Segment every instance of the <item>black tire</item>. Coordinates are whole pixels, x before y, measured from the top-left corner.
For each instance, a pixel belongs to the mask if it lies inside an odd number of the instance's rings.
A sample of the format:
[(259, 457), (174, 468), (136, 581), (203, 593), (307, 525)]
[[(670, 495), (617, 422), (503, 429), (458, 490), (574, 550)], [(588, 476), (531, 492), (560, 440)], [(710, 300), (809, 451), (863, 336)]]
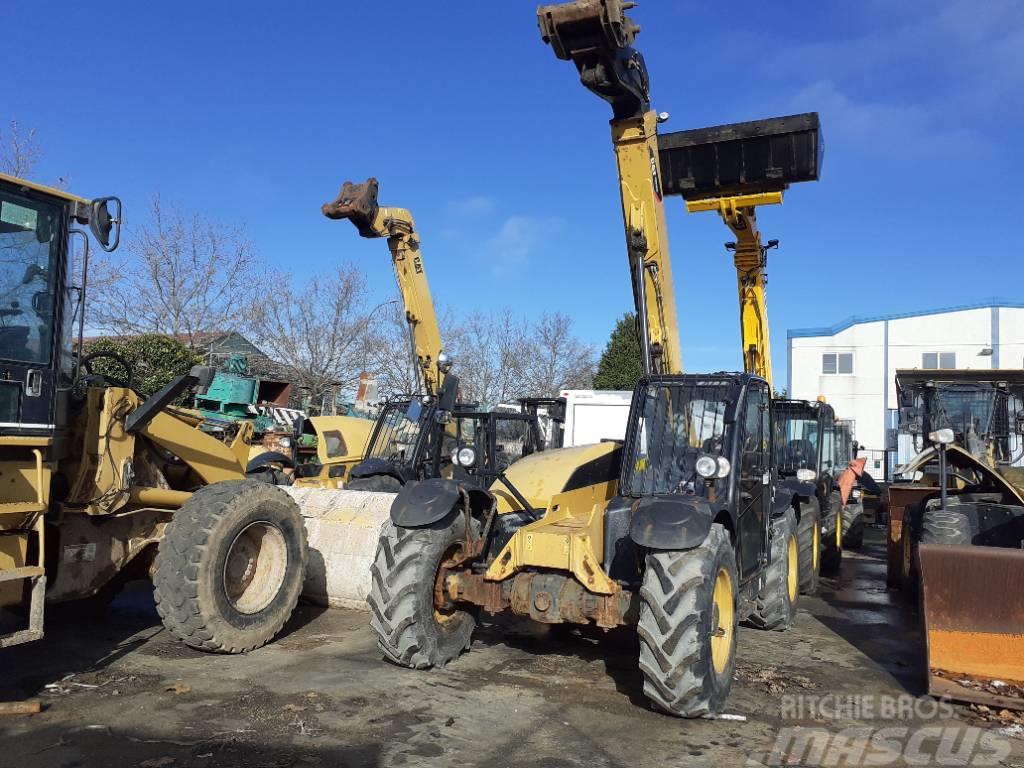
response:
[(465, 517), (454, 513), (438, 524), (418, 529), (397, 528), (390, 520), (384, 524), (371, 572), (371, 589), (368, 602), (371, 613), (370, 625), (378, 640), (378, 646), (387, 659), (401, 666), (418, 669), (444, 666), (469, 648), (477, 620), (477, 611), (472, 608), (450, 608), (440, 612), (435, 610), (434, 589), (441, 562), (465, 540)]
[(841, 531), (842, 520), (841, 503), (841, 498), (838, 491), (833, 491), (828, 498), (829, 508), (823, 516), (822, 537), (821, 573), (830, 576), (838, 575), (842, 558), (842, 550), (840, 545), (841, 533), (837, 535), (837, 531)]
[(945, 511), (938, 509), (926, 509), (921, 517), (921, 525), (920, 542), (927, 544), (958, 545), (971, 545), (973, 541), (971, 521), (968, 515), (961, 511), (954, 508), (949, 508)]
[(754, 609), (747, 619), (748, 623), (757, 629), (781, 631), (791, 629), (796, 613), (796, 605), (799, 592), (798, 551), (796, 535), (797, 524), (794, 511), (790, 511), (772, 522), (773, 532), (770, 557), (764, 587), (755, 600)]
[(799, 564), (800, 594), (811, 595), (816, 593), (819, 584), (821, 561), (821, 533), (820, 506), (816, 498), (801, 499), (800, 504), (801, 517), (798, 527)]
[[(648, 553), (640, 596), (641, 607), (637, 631), (640, 643), (639, 665), (644, 678), (644, 693), (656, 708), (675, 716), (696, 717), (721, 711), (730, 692), (734, 669), (738, 618), (736, 591), (738, 579), (733, 548), (728, 532), (723, 526), (715, 523), (704, 542), (696, 549), (685, 551), (652, 551)], [(724, 573), (731, 583), (732, 621), (719, 626), (715, 612), (714, 591), (720, 575)], [(723, 639), (727, 645), (718, 646), (720, 662), (716, 665), (713, 655), (713, 641)], [(716, 637), (718, 628), (727, 634)]]
[(298, 506), (290, 496), (278, 487), (252, 480), (224, 481), (200, 488), (174, 515), (159, 545), (153, 579), (156, 608), (166, 628), (190, 647), (212, 652), (241, 653), (266, 644), (280, 631), (297, 604), (305, 575), (307, 556), (306, 533)]
[(401, 482), (395, 477), (388, 475), (372, 475), (372, 476), (353, 478), (344, 484), (345, 490), (355, 490), (371, 492), (384, 492), (397, 493), (401, 490), (402, 486)]
[(859, 550), (863, 547), (864, 525), (864, 512), (862, 502), (848, 504), (841, 517), (842, 535), (842, 545), (843, 549)]

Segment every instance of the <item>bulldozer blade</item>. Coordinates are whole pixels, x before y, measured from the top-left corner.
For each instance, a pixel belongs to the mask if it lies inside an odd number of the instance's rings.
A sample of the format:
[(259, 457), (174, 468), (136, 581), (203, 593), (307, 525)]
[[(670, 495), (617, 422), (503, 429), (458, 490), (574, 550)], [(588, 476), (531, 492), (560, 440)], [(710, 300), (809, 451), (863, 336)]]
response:
[(368, 611), (367, 600), (371, 584), (370, 571), (376, 552), (381, 526), (389, 517), (391, 505), (397, 494), (316, 488), (284, 487), (299, 505), (307, 531), (309, 554), (303, 596), (316, 604)]
[(1009, 708), (1024, 709), (1024, 551), (999, 547), (920, 544), (919, 551), (922, 616), (926, 644), (928, 692), (933, 695)]

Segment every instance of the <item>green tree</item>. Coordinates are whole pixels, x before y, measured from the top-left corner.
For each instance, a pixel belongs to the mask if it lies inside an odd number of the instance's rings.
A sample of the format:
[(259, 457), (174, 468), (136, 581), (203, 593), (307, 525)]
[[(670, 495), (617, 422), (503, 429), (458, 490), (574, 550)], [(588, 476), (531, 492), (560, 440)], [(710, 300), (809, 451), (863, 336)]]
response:
[(616, 390), (631, 390), (642, 374), (642, 358), (636, 330), (636, 317), (634, 313), (626, 313), (617, 323), (600, 358), (594, 380), (595, 389)]
[[(117, 354), (125, 359), (133, 369), (133, 386), (144, 398), (153, 394), (177, 376), (187, 373), (192, 366), (204, 363), (202, 355), (171, 337), (159, 334), (146, 334), (137, 336), (97, 339), (85, 345), (85, 355), (101, 352)], [(128, 376), (123, 366), (116, 361), (108, 358), (101, 358), (90, 364), (93, 372), (123, 380)]]

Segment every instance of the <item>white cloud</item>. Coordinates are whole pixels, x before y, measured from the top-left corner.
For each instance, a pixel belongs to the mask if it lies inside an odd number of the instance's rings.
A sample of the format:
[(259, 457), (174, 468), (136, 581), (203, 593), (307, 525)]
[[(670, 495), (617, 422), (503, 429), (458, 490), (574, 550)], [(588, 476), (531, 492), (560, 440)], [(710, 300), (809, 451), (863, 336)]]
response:
[(496, 209), (496, 202), (494, 198), (482, 195), (478, 195), (462, 199), (449, 202), (446, 207), (449, 214), (455, 217), (487, 216), (493, 213)]
[(506, 218), (496, 232), (484, 241), (480, 252), (484, 260), (490, 267), (492, 275), (499, 276), (528, 263), (534, 253), (545, 248), (545, 242), (556, 235), (565, 223), (557, 217), (539, 217), (514, 215)]

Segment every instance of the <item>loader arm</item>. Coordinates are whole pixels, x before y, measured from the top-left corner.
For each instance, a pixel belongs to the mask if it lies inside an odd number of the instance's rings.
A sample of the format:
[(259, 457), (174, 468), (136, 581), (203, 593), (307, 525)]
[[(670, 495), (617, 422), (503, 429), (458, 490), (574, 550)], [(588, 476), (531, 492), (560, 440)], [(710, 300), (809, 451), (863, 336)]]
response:
[(612, 137), (617, 164), (628, 257), (645, 374), (682, 374), (681, 349), (665, 215), (657, 132), (658, 117), (650, 105), (648, 73), (642, 55), (631, 47), (639, 28), (624, 13), (632, 4), (614, 0), (579, 0), (573, 3), (543, 6), (537, 12), (542, 37), (560, 59), (573, 61), (585, 87), (613, 106)]
[(736, 239), (725, 246), (733, 252), (736, 271), (740, 314), (741, 348), (745, 372), (758, 375), (773, 385), (769, 328), (766, 298), (766, 284), (767, 250), (777, 245), (778, 241), (763, 242), (756, 218), (756, 206), (767, 204), (782, 204), (782, 191), (757, 194), (687, 201), (687, 210), (691, 212), (714, 210), (718, 212)]
[(439, 366), (443, 349), (440, 332), (420, 251), (420, 243), (411, 213), (405, 209), (379, 206), (377, 201), (378, 181), (372, 177), (362, 184), (344, 183), (338, 198), (322, 206), (322, 213), (330, 219), (350, 219), (362, 236), (368, 238), (386, 238), (392, 258), (396, 279), (404, 307), (409, 330), (411, 350), (418, 379), (428, 394), (438, 394), (444, 372)]

